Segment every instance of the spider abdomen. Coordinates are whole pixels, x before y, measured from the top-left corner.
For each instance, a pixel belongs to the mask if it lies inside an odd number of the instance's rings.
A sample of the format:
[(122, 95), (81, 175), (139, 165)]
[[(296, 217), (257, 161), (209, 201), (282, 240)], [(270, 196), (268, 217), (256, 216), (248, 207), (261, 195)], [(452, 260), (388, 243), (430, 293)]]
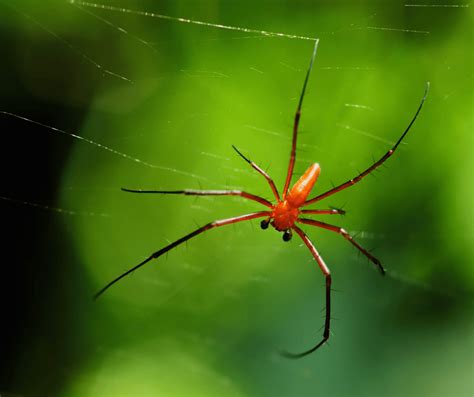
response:
[(305, 202), (315, 183), (320, 173), (320, 167), (318, 163), (313, 163), (305, 172), (295, 184), (290, 191), (285, 200), (293, 207), (298, 208)]

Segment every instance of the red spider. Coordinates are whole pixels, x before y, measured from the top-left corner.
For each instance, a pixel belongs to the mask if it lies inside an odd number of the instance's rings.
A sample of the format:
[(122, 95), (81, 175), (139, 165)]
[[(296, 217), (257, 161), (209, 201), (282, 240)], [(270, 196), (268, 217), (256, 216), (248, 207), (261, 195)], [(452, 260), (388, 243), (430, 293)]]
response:
[(382, 274), (386, 273), (378, 259), (357, 243), (345, 229), (315, 220), (301, 217), (303, 215), (344, 214), (344, 210), (336, 209), (302, 209), (302, 208), (326, 198), (355, 184), (382, 164), (392, 155), (408, 132), (415, 121), (425, 101), (430, 86), (427, 82), (424, 95), (414, 116), (406, 129), (392, 148), (375, 163), (354, 178), (331, 189), (326, 192), (308, 200), (307, 199), (320, 173), (320, 166), (316, 162), (310, 166), (289, 191), (289, 186), (292, 178), (295, 161), (297, 137), (302, 104), (306, 88), (317, 50), (318, 43), (316, 41), (309, 67), (306, 74), (294, 121), (291, 151), (287, 175), (281, 199), (274, 182), (268, 174), (252, 161), (244, 156), (234, 145), (233, 148), (246, 162), (266, 179), (276, 199), (275, 205), (261, 197), (239, 190), (194, 190), (190, 189), (171, 191), (137, 190), (121, 188), (125, 192), (140, 193), (179, 194), (201, 196), (240, 196), (246, 199), (254, 201), (266, 206), (268, 210), (215, 221), (205, 225), (177, 240), (152, 254), (145, 260), (113, 280), (95, 294), (96, 299), (116, 282), (150, 261), (157, 258), (186, 241), (210, 229), (258, 218), (267, 218), (261, 221), (261, 229), (267, 229), (270, 224), (278, 231), (283, 233), (283, 241), (289, 241), (292, 237), (292, 231), (296, 232), (306, 245), (317, 262), (326, 279), (326, 309), (324, 330), (322, 340), (313, 347), (299, 354), (284, 352), (285, 357), (300, 358), (313, 352), (321, 346), (330, 338), (330, 303), (331, 277), (329, 269), (308, 236), (295, 223), (300, 223), (319, 227), (340, 234), (353, 245), (378, 267)]

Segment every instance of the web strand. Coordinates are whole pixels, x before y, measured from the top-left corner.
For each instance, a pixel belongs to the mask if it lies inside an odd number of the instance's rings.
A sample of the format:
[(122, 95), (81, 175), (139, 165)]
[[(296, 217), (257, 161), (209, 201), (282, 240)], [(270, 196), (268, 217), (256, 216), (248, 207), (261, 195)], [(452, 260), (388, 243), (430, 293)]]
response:
[(154, 52), (156, 52), (156, 49), (153, 44), (137, 36), (132, 34), (128, 31), (122, 27), (114, 24), (110, 21), (104, 18), (77, 4), (72, 3), (76, 8), (89, 15), (93, 17), (107, 25), (123, 34), (127, 35), (133, 39), (148, 47)]
[(80, 6), (130, 14), (155, 18), (191, 24), (227, 30), (230, 30), (248, 33), (254, 33), (269, 37), (275, 37), (313, 41), (318, 41), (317, 38), (305, 36), (289, 34), (285, 33), (268, 31), (248, 28), (228, 25), (218, 24), (196, 20), (159, 14), (151, 12), (130, 9), (89, 2), (86, 2), (78, 0), (68, 0), (71, 4)]
[(5, 111), (0, 111), (0, 114), (2, 114), (22, 120), (45, 128), (51, 131), (65, 135), (71, 137), (89, 144), (118, 156), (150, 168), (155, 169), (172, 172), (178, 174), (187, 176), (201, 180), (208, 180), (207, 178), (191, 173), (183, 171), (170, 167), (160, 166), (144, 161), (140, 159), (119, 151), (103, 144), (96, 142), (81, 136), (74, 133), (68, 132), (28, 118), (26, 117)]
[(111, 215), (104, 213), (91, 212), (83, 211), (75, 211), (57, 207), (50, 206), (34, 202), (23, 200), (16, 199), (9, 197), (4, 196), (0, 196), (0, 200), (7, 201), (13, 203), (27, 206), (51, 212), (54, 212), (66, 215), (83, 216), (90, 216), (94, 217), (94, 216), (107, 218)]
[(432, 8), (469, 8), (469, 4), (404, 4), (405, 7), (413, 7)]
[(394, 28), (378, 27), (372, 26), (368, 26), (365, 28), (372, 30), (390, 31), (399, 32), (409, 33), (424, 34), (426, 35), (431, 33), (429, 31), (425, 31), (409, 29)]
[(20, 11), (16, 8), (10, 4), (5, 4), (15, 12), (32, 22), (47, 33), (55, 38), (62, 43), (72, 51), (87, 62), (99, 70), (103, 73), (127, 82), (129, 83), (133, 83), (132, 80), (124, 76), (114, 72), (106, 68), (81, 51), (75, 47), (69, 42), (54, 32), (43, 25), (38, 21), (32, 17)]

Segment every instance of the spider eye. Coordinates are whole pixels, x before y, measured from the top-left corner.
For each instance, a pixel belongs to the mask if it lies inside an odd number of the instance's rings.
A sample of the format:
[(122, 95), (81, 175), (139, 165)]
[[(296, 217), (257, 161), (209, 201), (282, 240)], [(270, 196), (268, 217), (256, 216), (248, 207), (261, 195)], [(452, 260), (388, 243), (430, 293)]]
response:
[(283, 238), (283, 241), (287, 242), (291, 240), (292, 236), (292, 234), (289, 230), (285, 231), (282, 238)]
[(270, 220), (262, 220), (260, 224), (261, 228), (265, 230), (266, 229), (270, 226), (269, 225)]

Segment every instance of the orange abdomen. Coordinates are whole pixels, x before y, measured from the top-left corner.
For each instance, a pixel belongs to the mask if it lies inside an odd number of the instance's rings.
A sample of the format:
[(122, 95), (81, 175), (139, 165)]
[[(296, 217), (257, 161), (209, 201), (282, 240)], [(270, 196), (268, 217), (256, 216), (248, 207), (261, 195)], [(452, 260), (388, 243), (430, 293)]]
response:
[(320, 173), (320, 168), (319, 164), (315, 163), (310, 166), (295, 184), (287, 195), (286, 199), (291, 206), (297, 208), (301, 206), (305, 202), (315, 183)]

